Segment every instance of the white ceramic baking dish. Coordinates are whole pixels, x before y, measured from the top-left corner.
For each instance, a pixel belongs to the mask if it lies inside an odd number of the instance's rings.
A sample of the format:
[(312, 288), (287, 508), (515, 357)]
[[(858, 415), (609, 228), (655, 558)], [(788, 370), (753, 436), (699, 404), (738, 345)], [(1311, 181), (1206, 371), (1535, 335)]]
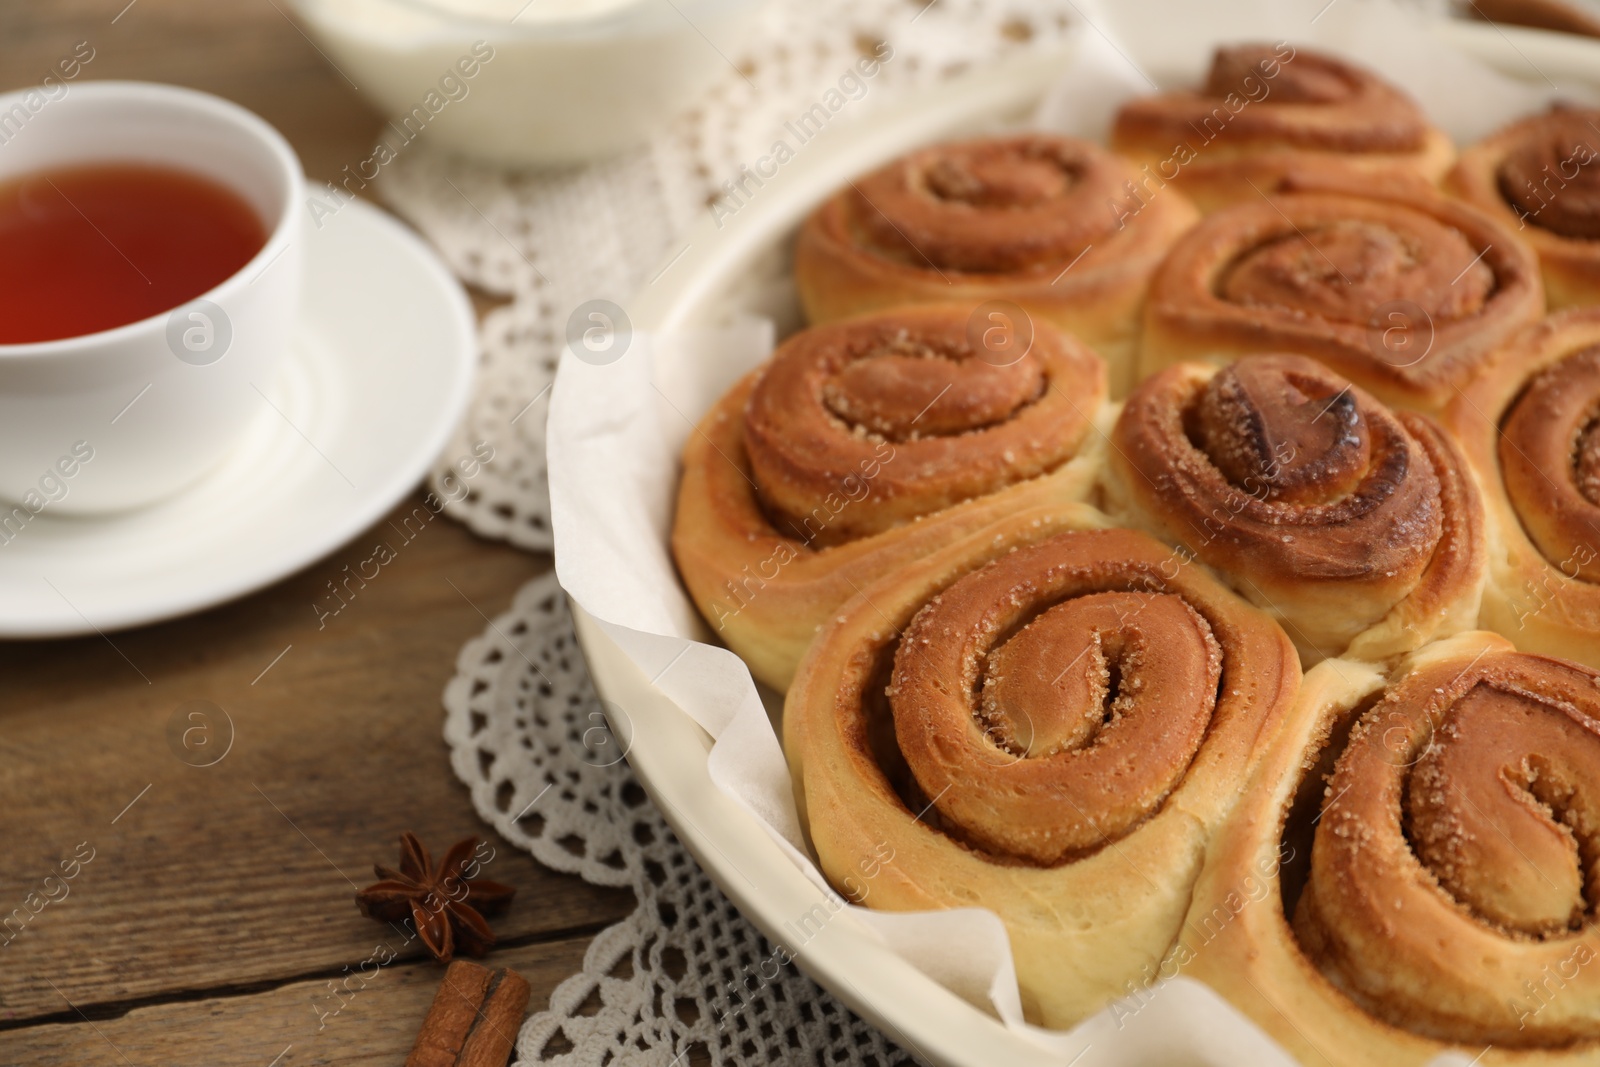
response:
[[(781, 332), (798, 325), (794, 301), (780, 274), (794, 232), (811, 207), (846, 182), (914, 146), (1016, 124), (1031, 113), (1063, 72), (1062, 56), (1042, 55), (962, 78), (878, 111), (859, 123), (831, 128), (730, 218), (707, 219), (685, 236), (684, 246), (627, 309), (638, 334), (668, 335), (712, 328), (741, 310), (773, 317)], [(745, 916), (770, 937), (786, 942), (785, 925), (829, 902), (823, 891), (801, 872), (748, 808), (714, 784), (707, 763), (714, 739), (637, 667), (605, 624), (574, 604), (577, 631), (597, 687), (609, 706), (632, 768), (688, 848)], [(1114, 1064), (1255, 1062), (1254, 1033), (1242, 1036), (1231, 1060), (1201, 1048), (1174, 1060), (1170, 1037), (1136, 1025), (1112, 1034), (1103, 1015), (1079, 1030), (1083, 1060), (1037, 1043), (935, 982), (844, 912), (807, 941), (795, 960), (809, 975), (924, 1061), (951, 1067)], [(1600, 78), (1600, 45), (1544, 33), (1454, 22), (1437, 30), (1452, 44), (1530, 83), (1545, 76)], [(1136, 31), (1140, 18), (1124, 10), (1112, 31), (1148, 69), (1160, 70), (1175, 43)], [(563, 531), (559, 507), (555, 516), (559, 566)], [(564, 451), (551, 441), (552, 468)]]

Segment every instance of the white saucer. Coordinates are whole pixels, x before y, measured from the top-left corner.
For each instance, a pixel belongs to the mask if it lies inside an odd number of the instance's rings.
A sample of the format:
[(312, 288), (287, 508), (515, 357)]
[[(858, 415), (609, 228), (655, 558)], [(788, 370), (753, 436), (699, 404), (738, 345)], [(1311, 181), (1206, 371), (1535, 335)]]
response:
[(259, 589), (330, 553), (376, 521), (415, 486), (445, 445), (468, 400), (478, 357), (473, 314), (463, 291), (432, 251), (406, 227), (374, 207), (355, 200), (307, 231), (306, 292), (292, 351), (275, 381), (259, 383), (265, 398), (249, 429), (220, 466), (176, 497), (137, 511), (106, 517), (58, 517), (46, 508), (0, 548), (0, 637), (48, 637), (112, 631), (196, 611)]

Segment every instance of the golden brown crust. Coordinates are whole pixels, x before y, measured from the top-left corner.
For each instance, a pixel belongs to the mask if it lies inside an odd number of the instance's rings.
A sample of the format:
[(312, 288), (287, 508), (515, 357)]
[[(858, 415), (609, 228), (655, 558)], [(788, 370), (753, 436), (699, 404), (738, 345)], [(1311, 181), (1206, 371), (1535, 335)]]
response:
[[(960, 307), (929, 305), (819, 326), (786, 340), (754, 384), (744, 413), (744, 443), (761, 500), (781, 530), (814, 545), (834, 544), (890, 530), (932, 513), (1054, 470), (1079, 453), (1104, 395), (1104, 363), (1069, 336), (1045, 327), (1022, 352), (993, 353), (969, 340), (970, 315)], [(830, 493), (851, 492), (861, 482), (861, 498), (823, 524), (813, 521)]]
[(1345, 653), (1354, 641), (1363, 658), (1386, 659), (1474, 624), (1485, 573), (1486, 550), (1481, 502), (1463, 459), (1441, 430), (1426, 416), (1391, 412), (1363, 390), (1304, 356), (1248, 356), (1221, 370), (1200, 363), (1173, 366), (1144, 381), (1129, 398), (1114, 428), (1108, 460), (1107, 505), (1114, 515), (1179, 546), (1185, 560), (1197, 559), (1221, 572), (1240, 593), (1282, 621), (1307, 663)]
[(1600, 537), (1600, 441), (1597, 436), (1600, 401), (1600, 347), (1588, 347), (1572, 353), (1528, 378), (1523, 392), (1507, 411), (1501, 426), (1499, 458), (1505, 488), (1526, 533), (1547, 560), (1565, 562), (1563, 570), (1591, 583), (1600, 580), (1600, 563), (1591, 547)]
[(1166, 194), (1140, 209), (1117, 211), (1137, 171), (1101, 147), (1071, 138), (1034, 134), (935, 146), (912, 153), (851, 184), (824, 203), (803, 225), (796, 252), (794, 278), (810, 321), (825, 322), (887, 307), (926, 302), (961, 302), (971, 308), (996, 299), (1015, 303), (1030, 315), (1059, 326), (1090, 344), (1109, 361), (1118, 395), (1130, 384), (1139, 312), (1149, 277), (1177, 236), (1192, 224), (1198, 213), (1180, 194)]
[(1595, 924), (1595, 855), (1600, 836), (1600, 681), (1585, 667), (1516, 652), (1497, 635), (1471, 631), (1415, 653), (1387, 682), (1362, 663), (1332, 660), (1309, 673), (1291, 720), (1210, 854), (1181, 943), (1163, 973), (1183, 973), (1210, 983), (1306, 1062), (1421, 1065), (1450, 1048), (1499, 1064), (1594, 1064), (1600, 1050), (1600, 931)]
[(1513, 639), (1519, 647), (1600, 667), (1600, 507), (1595, 504), (1595, 419), (1600, 410), (1600, 308), (1561, 311), (1523, 330), (1444, 414), (1446, 426), (1455, 435), (1480, 482), (1493, 532), (1489, 583), (1483, 601), (1481, 624)]
[[(988, 533), (951, 546), (866, 589), (836, 615), (809, 650), (785, 704), (785, 747), (822, 870), (841, 891), (868, 906), (902, 910), (983, 905), (1007, 924), (1028, 1017), (1050, 1026), (1066, 1027), (1124, 992), (1127, 983), (1160, 960), (1176, 936), (1207, 838), (1234, 802), (1239, 780), (1278, 728), (1300, 680), (1292, 646), (1276, 625), (1197, 568), (1183, 568), (1167, 578), (1170, 549), (1133, 530), (1094, 530), (1043, 535), (1033, 514), (1007, 520), (1007, 544)], [(1079, 521), (1098, 522), (1086, 507)]]
[[(1178, 594), (1123, 588), (1124, 583), (1056, 602), (1056, 595), (1084, 582), (1082, 557), (1034, 550), (1015, 553), (957, 583), (924, 607), (904, 630), (888, 691), (897, 745), (920, 794), (931, 798), (946, 832), (992, 855), (1043, 865), (1055, 865), (1118, 840), (1157, 811), (1194, 759), (1215, 710), (1222, 655), (1208, 622)], [(1126, 549), (1126, 538), (1099, 537), (1111, 559)], [(975, 728), (988, 745), (968, 745), (962, 740)]]
[(1230, 360), (1255, 352), (1296, 351), (1317, 358), (1385, 402), (1424, 411), (1438, 411), (1514, 331), (1542, 313), (1543, 297), (1535, 257), (1514, 236), (1484, 213), (1454, 200), (1393, 186), (1356, 188), (1306, 173), (1289, 181), (1291, 192), (1233, 205), (1206, 218), (1177, 244), (1152, 281), (1141, 348), (1141, 371), (1146, 374), (1186, 359)]
[(1281, 43), (1233, 45), (1217, 49), (1206, 82), (1198, 88), (1133, 99), (1118, 112), (1111, 136), (1112, 148), (1136, 162), (1160, 184), (1171, 183), (1207, 213), (1232, 202), (1255, 200), (1291, 171), (1308, 169), (1382, 181), (1398, 177), (1433, 184), (1444, 174), (1455, 156), (1451, 144), (1408, 96), (1367, 70), (1337, 58)]
[(816, 629), (842, 603), (883, 574), (1024, 509), (1080, 501), (1090, 492), (1100, 436), (1090, 428), (1105, 399), (1105, 370), (1099, 358), (1071, 338), (1041, 323), (1024, 358), (994, 366), (965, 339), (966, 309), (929, 305), (815, 327), (786, 340), (766, 367), (742, 380), (708, 413), (687, 441), (672, 538), (673, 557), (697, 606), (721, 639), (745, 659), (758, 679), (782, 690)]
[(1464, 151), (1443, 184), (1446, 191), (1490, 214), (1538, 254), (1548, 303), (1551, 310), (1600, 303), (1600, 131), (1600, 110), (1560, 107), (1510, 125)]

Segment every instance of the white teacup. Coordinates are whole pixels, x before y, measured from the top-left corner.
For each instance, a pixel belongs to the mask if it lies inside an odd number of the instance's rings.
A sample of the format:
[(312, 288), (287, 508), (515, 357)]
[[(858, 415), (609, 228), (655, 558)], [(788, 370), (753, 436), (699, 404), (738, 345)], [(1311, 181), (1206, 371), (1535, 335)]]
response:
[(304, 191), (300, 161), (284, 138), (259, 117), (236, 105), (206, 93), (151, 83), (102, 81), (57, 86), (53, 99), (34, 89), (0, 95), (0, 179), (73, 165), (126, 162), (168, 165), (210, 178), (239, 194), (258, 213), (268, 234), (265, 245), (242, 269), (184, 306), (112, 329), (46, 342), (0, 345), (0, 499), (0, 540), (39, 513), (93, 513), (133, 508), (172, 495), (213, 467), (265, 406), (276, 369), (288, 346), (299, 304)]

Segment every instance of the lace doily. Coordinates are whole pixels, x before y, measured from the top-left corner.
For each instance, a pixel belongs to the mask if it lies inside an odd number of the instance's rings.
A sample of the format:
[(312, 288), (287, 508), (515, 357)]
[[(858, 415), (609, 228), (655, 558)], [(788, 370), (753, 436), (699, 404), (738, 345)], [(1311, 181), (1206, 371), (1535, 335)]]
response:
[(455, 460), (481, 440), (494, 445), (495, 458), (449, 511), (478, 533), (537, 551), (552, 547), (542, 438), (548, 391), (572, 311), (587, 300), (607, 299), (623, 306), (673, 254), (684, 229), (707, 210), (722, 184), (769, 150), (785, 122), (814, 105), (860, 57), (887, 41), (893, 53), (848, 110), (871, 107), (875, 97), (907, 90), (1024, 49), (1061, 47), (1078, 7), (1072, 0), (775, 0), (765, 8), (752, 42), (694, 107), (644, 147), (622, 157), (587, 167), (515, 175), (409, 149), (387, 167), (377, 186), (387, 202), (422, 230), (465, 282), (512, 301), (488, 314), (481, 328), (483, 356), (476, 401), (432, 479), (437, 490)]
[(574, 636), (564, 596), (551, 573), (525, 585), (508, 611), (464, 647), (445, 695), (446, 727), (454, 770), (470, 787), (475, 807), (504, 837), (555, 870), (577, 874), (593, 884), (632, 887), (638, 902), (634, 914), (598, 934), (586, 952), (583, 969), (555, 989), (547, 1009), (530, 1016), (519, 1037), (516, 1063), (575, 1067), (688, 1064), (697, 1049), (716, 1066), (801, 1062), (843, 1067), (882, 1067), (915, 1061), (795, 969), (744, 919), (689, 855), (630, 774), (606, 721)]

